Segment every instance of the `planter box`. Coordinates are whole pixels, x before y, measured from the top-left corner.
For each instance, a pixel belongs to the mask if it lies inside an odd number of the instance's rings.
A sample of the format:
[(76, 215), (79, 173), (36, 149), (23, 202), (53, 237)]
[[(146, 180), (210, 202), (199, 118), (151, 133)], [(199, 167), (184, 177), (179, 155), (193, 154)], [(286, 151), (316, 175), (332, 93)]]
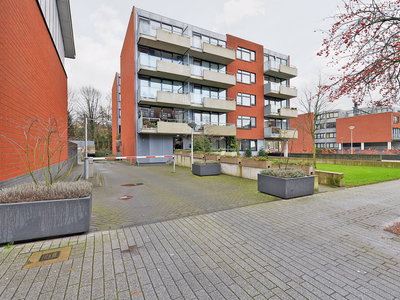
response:
[(248, 160), (244, 159), (241, 161), (241, 165), (244, 167), (249, 167), (265, 169), (271, 168), (271, 162), (269, 161), (262, 161)]
[(208, 154), (207, 156), (206, 154), (206, 158), (207, 162), (208, 160), (213, 161), (219, 161), (220, 157), (221, 156), (217, 155)]
[(194, 175), (201, 176), (220, 175), (221, 173), (221, 165), (219, 164), (208, 164), (204, 165), (192, 164), (192, 172)]
[[(195, 153), (193, 155), (194, 160), (195, 159), (203, 159), (204, 157), (204, 155), (203, 154)], [(190, 157), (190, 154), (189, 155)]]
[(182, 152), (181, 155), (185, 157), (190, 157), (191, 155), (191, 153), (189, 152)]
[(306, 172), (307, 175), (315, 175), (315, 170), (313, 166), (301, 166), (301, 169), (305, 172)]
[(240, 164), (242, 159), (241, 158), (229, 157), (220, 157), (220, 161), (221, 163), (236, 164)]
[(183, 152), (181, 151), (176, 151), (175, 149), (174, 154), (177, 155), (182, 155)]
[(89, 231), (92, 201), (92, 196), (82, 198), (53, 200), (13, 203), (6, 203), (0, 204), (0, 244), (7, 243), (13, 241), (20, 241), (75, 234)]
[(286, 199), (303, 196), (310, 195), (314, 193), (314, 176), (301, 177), (297, 178), (281, 178), (259, 174), (258, 175), (258, 191), (265, 193), (282, 198)]

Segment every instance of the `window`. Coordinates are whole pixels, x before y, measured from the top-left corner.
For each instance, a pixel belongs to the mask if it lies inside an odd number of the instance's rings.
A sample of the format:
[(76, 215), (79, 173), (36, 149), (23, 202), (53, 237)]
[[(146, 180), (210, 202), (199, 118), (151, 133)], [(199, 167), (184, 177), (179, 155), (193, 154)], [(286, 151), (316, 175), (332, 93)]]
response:
[(196, 48), (202, 49), (203, 42), (209, 43), (215, 45), (226, 48), (226, 41), (221, 40), (198, 33), (193, 32), (193, 42), (192, 46)]
[(255, 73), (248, 72), (240, 70), (238, 70), (237, 73), (237, 82), (239, 82), (247, 84), (255, 83), (256, 82), (256, 78)]
[(256, 119), (255, 117), (239, 116), (238, 115), (237, 122), (237, 128), (248, 129), (252, 128), (256, 128)]
[(251, 149), (253, 151), (257, 151), (257, 140), (250, 140), (244, 139), (242, 140), (238, 140), (238, 142), (240, 145), (240, 149), (241, 151), (245, 151), (247, 149)]
[(398, 116), (394, 116), (394, 124), (398, 124), (399, 122), (399, 117)]
[(326, 138), (336, 138), (336, 132), (332, 132), (334, 133), (328, 133), (326, 134)]
[(238, 47), (237, 50), (237, 59), (239, 59), (247, 61), (255, 61), (255, 51), (250, 50), (240, 47)]
[(238, 93), (237, 98), (237, 105), (245, 106), (249, 106), (256, 105), (256, 96), (254, 95), (246, 94), (242, 93)]
[(275, 55), (264, 54), (265, 60), (266, 61), (273, 61), (277, 63), (278, 64), (288, 65), (288, 60), (286, 59), (274, 56)]
[(316, 139), (324, 139), (325, 135), (324, 133), (317, 133), (315, 136)]
[(336, 123), (334, 122), (329, 122), (331, 123), (326, 123), (326, 128), (336, 128)]
[(324, 129), (325, 128), (325, 124), (323, 123), (319, 124), (316, 125), (316, 130)]

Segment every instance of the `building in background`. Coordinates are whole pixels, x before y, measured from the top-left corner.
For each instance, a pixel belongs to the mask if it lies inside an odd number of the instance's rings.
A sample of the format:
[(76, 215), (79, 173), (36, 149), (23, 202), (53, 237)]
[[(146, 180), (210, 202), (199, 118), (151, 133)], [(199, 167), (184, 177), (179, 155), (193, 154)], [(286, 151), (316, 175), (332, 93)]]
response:
[[(44, 122), (53, 117), (59, 121), (59, 127), (62, 131), (67, 128), (67, 77), (64, 66), (65, 58), (75, 58), (75, 49), (73, 35), (69, 0), (21, 0), (17, 1), (9, 0), (1, 0), (0, 5), (0, 43), (1, 47), (0, 84), (0, 135), (9, 138), (18, 143), (24, 143), (24, 132), (18, 126), (24, 126), (27, 120), (38, 117)], [(25, 168), (23, 159), (7, 139), (0, 138), (0, 188), (7, 187), (30, 179)], [(38, 158), (33, 168), (38, 175), (41, 171)], [(62, 154), (62, 161), (68, 160), (68, 150), (66, 147)], [(67, 134), (62, 140), (67, 144)], [(31, 151), (31, 159), (34, 153)]]
[[(323, 113), (317, 116), (317, 123), (315, 141), (316, 149), (330, 149), (340, 152), (350, 150), (352, 141), (354, 151), (364, 150), (383, 151), (387, 149), (400, 149), (400, 125), (399, 123), (400, 113), (397, 109), (384, 107), (372, 108), (361, 108), (355, 107), (351, 110), (336, 110)], [(303, 137), (293, 142), (293, 152), (301, 152), (303, 149), (312, 149), (312, 140), (305, 140), (305, 148), (301, 144)], [(303, 124), (302, 120), (306, 119), (307, 114), (301, 114), (295, 123), (291, 124), (293, 128), (297, 128), (299, 132), (303, 130)], [(349, 127), (355, 126), (352, 130)]]
[[(217, 138), (213, 140), (213, 149), (221, 148), (229, 150), (233, 136), (237, 138), (240, 151), (245, 151), (248, 147), (255, 155), (265, 145), (265, 141), (284, 141), (287, 149), (287, 140), (298, 137), (290, 128), (290, 118), (297, 117), (297, 110), (290, 110), (290, 99), (297, 96), (297, 90), (290, 87), (289, 80), (297, 75), (297, 69), (290, 66), (289, 56), (267, 50), (261, 45), (229, 35), (223, 35), (133, 7), (121, 54), (120, 71), (120, 80), (115, 78), (113, 88), (113, 115), (120, 114), (119, 122), (113, 122), (113, 150), (115, 154), (115, 137), (120, 131), (122, 144), (121, 155), (171, 155), (175, 149), (190, 149), (190, 139), (191, 129), (187, 123), (196, 123), (194, 134), (203, 133)], [(165, 160), (160, 158), (138, 162), (161, 162)], [(120, 83), (120, 108), (117, 104), (118, 87)]]

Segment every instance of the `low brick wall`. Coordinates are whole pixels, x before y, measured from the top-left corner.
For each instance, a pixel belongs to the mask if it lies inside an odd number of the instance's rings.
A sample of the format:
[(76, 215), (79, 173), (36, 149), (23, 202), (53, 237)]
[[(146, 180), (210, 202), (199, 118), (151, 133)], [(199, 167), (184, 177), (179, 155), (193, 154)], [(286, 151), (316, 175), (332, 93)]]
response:
[(344, 187), (344, 175), (343, 173), (339, 173), (333, 172), (323, 171), (315, 170), (315, 175), (319, 176), (318, 177), (318, 183), (321, 184), (329, 185), (333, 186)]

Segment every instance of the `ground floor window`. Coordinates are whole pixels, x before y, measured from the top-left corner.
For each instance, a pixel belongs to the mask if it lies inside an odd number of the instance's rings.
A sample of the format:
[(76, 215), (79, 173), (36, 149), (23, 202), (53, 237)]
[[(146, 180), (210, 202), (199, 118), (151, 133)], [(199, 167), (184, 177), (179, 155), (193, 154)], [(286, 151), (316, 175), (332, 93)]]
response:
[(238, 140), (239, 148), (240, 146), (240, 151), (245, 151), (247, 149), (251, 149), (253, 151), (257, 151), (257, 140), (253, 140), (243, 139), (242, 140)]

